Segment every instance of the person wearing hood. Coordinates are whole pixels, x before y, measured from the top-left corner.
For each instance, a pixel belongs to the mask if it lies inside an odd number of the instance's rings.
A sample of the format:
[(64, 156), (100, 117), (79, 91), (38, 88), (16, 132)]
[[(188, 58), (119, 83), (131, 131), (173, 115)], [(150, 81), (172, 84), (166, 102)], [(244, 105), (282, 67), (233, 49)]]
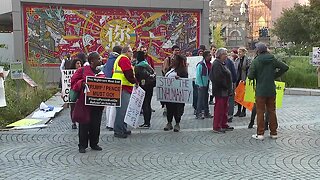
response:
[(264, 115), (266, 108), (269, 115), (269, 120), (270, 138), (275, 139), (277, 138), (277, 131), (278, 125), (276, 115), (276, 86), (274, 81), (285, 73), (290, 68), (286, 64), (276, 59), (274, 55), (270, 54), (266, 45), (260, 42), (256, 44), (256, 48), (257, 54), (256, 58), (254, 59), (249, 71), (248, 78), (256, 81), (256, 97), (257, 119), (257, 134), (252, 135), (252, 138), (260, 140), (264, 140), (264, 129), (265, 131)]
[(212, 58), (210, 51), (204, 51), (203, 54), (203, 60), (197, 64), (196, 69), (196, 75), (195, 84), (197, 85), (198, 95), (197, 105), (196, 112), (196, 120), (200, 118), (202, 119), (214, 117), (210, 114), (209, 109), (208, 99), (209, 97), (208, 90), (209, 92), (209, 73), (211, 69), (211, 64), (210, 62)]
[(152, 111), (151, 106), (151, 101), (153, 93), (153, 88), (155, 87), (156, 83), (156, 77), (155, 73), (153, 69), (148, 63), (145, 57), (145, 55), (144, 51), (138, 51), (137, 54), (137, 64), (136, 64), (134, 69), (135, 73), (135, 76), (141, 88), (145, 90), (145, 96), (142, 107), (143, 111), (144, 120), (144, 124), (143, 124), (138, 127), (143, 128), (150, 128), (150, 123)]
[[(117, 58), (121, 53), (122, 49), (122, 46), (114, 46), (113, 48), (113, 52), (110, 53), (107, 61), (103, 67), (103, 73), (105, 74), (106, 78), (112, 78), (114, 64)], [(116, 107), (111, 106), (107, 106), (109, 107), (106, 107), (106, 127), (108, 130), (113, 131), (115, 118), (116, 114)]]

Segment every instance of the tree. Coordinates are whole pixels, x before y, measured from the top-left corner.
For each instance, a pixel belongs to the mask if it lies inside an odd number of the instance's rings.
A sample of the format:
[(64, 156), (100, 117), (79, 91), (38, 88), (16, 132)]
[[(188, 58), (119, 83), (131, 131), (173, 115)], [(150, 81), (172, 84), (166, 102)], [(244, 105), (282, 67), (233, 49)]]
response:
[(221, 34), (222, 28), (222, 27), (221, 23), (217, 23), (216, 27), (213, 26), (212, 29), (213, 33), (212, 34), (212, 39), (217, 48), (224, 47), (225, 47), (225, 41), (224, 43), (223, 38)]

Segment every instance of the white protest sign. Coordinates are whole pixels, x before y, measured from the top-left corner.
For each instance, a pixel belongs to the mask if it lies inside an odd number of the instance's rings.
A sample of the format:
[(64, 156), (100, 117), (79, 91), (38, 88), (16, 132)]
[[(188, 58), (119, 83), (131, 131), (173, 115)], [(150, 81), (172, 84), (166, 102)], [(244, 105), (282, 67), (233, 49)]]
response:
[(135, 128), (137, 128), (138, 127), (139, 119), (140, 114), (144, 99), (145, 95), (145, 91), (140, 87), (136, 88), (134, 86), (129, 102), (125, 117), (124, 122), (129, 125)]
[(201, 56), (194, 56), (192, 57), (187, 57), (188, 73), (189, 78), (195, 78), (196, 76), (196, 66), (199, 62), (203, 60), (203, 57)]
[(65, 103), (69, 103), (69, 94), (71, 87), (71, 78), (74, 73), (75, 73), (76, 69), (71, 69), (73, 70), (63, 70), (62, 73), (62, 94), (63, 98), (62, 98)]
[[(4, 82), (4, 78), (0, 77), (0, 107), (4, 107), (6, 106), (5, 93)], [(3, 73), (3, 68), (4, 67), (0, 66), (0, 73)]]
[(157, 96), (157, 101), (168, 102), (183, 103), (192, 104), (193, 100), (193, 94), (192, 79), (186, 78), (179, 78), (179, 79), (163, 77), (157, 76), (156, 90)]
[(312, 65), (316, 66), (320, 66), (320, 48), (318, 47), (313, 47), (312, 58)]

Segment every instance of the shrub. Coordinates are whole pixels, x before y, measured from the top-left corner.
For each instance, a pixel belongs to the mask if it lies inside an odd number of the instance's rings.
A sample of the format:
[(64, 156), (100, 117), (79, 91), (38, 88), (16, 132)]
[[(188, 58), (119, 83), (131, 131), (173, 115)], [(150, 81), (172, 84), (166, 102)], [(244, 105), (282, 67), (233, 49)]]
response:
[(33, 88), (28, 85), (24, 80), (13, 80), (8, 76), (5, 82), (5, 89), (7, 106), (0, 109), (0, 127), (4, 127), (6, 125), (23, 118), (32, 113), (35, 109), (39, 107), (40, 103), (50, 98), (53, 94), (57, 92), (57, 89), (47, 89), (46, 87), (45, 76), (39, 68), (35, 68), (25, 67), (25, 72), (38, 84), (38, 88)]

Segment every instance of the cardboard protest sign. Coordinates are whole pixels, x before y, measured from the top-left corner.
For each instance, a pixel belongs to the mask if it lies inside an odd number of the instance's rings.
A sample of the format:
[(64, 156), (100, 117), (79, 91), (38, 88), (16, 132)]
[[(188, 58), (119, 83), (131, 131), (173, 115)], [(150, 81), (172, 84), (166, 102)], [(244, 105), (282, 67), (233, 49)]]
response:
[(10, 63), (11, 79), (23, 79), (23, 63), (21, 62), (14, 62)]
[(71, 69), (73, 70), (63, 70), (62, 73), (62, 78), (61, 76), (62, 82), (62, 98), (65, 103), (70, 103), (69, 100), (69, 95), (71, 87), (71, 78), (74, 73), (75, 73), (76, 69)]
[(312, 58), (312, 63), (311, 61), (312, 65), (316, 66), (320, 66), (320, 48), (318, 47), (313, 47)]
[(130, 98), (124, 121), (124, 122), (133, 127), (136, 128), (138, 127), (139, 119), (140, 114), (144, 99), (145, 95), (145, 91), (140, 87), (136, 88), (134, 88)]
[(245, 86), (244, 82), (240, 82), (238, 86), (235, 90), (235, 101), (251, 111), (252, 111), (254, 104), (253, 102), (248, 102), (244, 101), (245, 91)]
[(192, 104), (193, 100), (193, 94), (192, 79), (184, 78), (179, 78), (179, 79), (163, 77), (157, 76), (156, 88), (157, 96), (157, 101), (169, 102), (182, 103)]
[(113, 106), (120, 107), (121, 105), (121, 100), (120, 102), (121, 94), (121, 88), (122, 90), (121, 84), (121, 80), (116, 79), (112, 79), (93, 77), (87, 77), (86, 80), (87, 86), (88, 84), (89, 89), (90, 90), (85, 93), (85, 105), (98, 106)]
[(32, 80), (27, 74), (23, 73), (23, 77), (24, 81), (28, 83), (32, 88), (33, 86), (33, 88), (38, 86), (37, 83)]
[(203, 60), (203, 57), (201, 56), (195, 56), (191, 57), (187, 57), (188, 73), (189, 78), (196, 78), (196, 66), (199, 62)]
[[(276, 108), (278, 109), (282, 107), (283, 97), (284, 97), (285, 83), (283, 82), (275, 81), (276, 89)], [(244, 101), (249, 102), (255, 102), (255, 91), (253, 83), (253, 81), (248, 79), (247, 78), (245, 88), (245, 92)]]

